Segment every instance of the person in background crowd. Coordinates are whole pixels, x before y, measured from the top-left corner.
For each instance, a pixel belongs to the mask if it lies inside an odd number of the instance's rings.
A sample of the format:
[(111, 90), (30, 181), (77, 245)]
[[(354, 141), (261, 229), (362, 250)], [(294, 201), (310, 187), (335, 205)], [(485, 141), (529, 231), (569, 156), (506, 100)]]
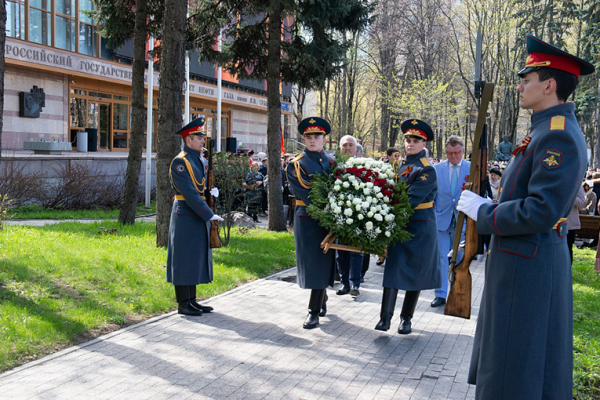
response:
[(298, 126), (299, 133), (303, 136), (305, 147), (303, 153), (291, 160), (287, 169), (287, 176), (290, 187), (296, 198), (296, 205), (294, 215), (294, 239), (296, 251), (297, 277), (297, 283), (302, 288), (311, 290), (308, 308), (308, 315), (303, 325), (304, 329), (313, 329), (319, 325), (319, 316), (326, 316), (326, 288), (334, 284), (335, 253), (331, 251), (324, 254), (319, 245), (329, 232), (319, 225), (317, 221), (309, 216), (306, 209), (312, 202), (309, 196), (313, 175), (320, 173), (328, 173), (335, 165), (335, 160), (323, 150), (326, 135), (330, 133), (330, 124), (324, 119), (317, 117), (310, 117), (301, 121)]
[[(337, 250), (337, 265), (342, 287), (335, 293), (338, 295), (344, 295), (350, 293), (354, 298), (360, 294), (359, 289), (362, 278), (361, 269), (362, 271), (364, 258), (363, 253), (352, 252), (341, 250)], [(340, 140), (339, 145), (341, 154), (355, 158), (358, 146), (355, 138), (350, 135), (345, 135)]]
[[(208, 163), (201, 155), (206, 135), (204, 128), (205, 118), (201, 117), (192, 121), (176, 132), (183, 138), (183, 151), (172, 160), (170, 167), (170, 176), (171, 184), (176, 193), (172, 209), (168, 236), (166, 274), (167, 281), (174, 285), (179, 314), (197, 316), (213, 311), (213, 307), (200, 305), (196, 300), (196, 285), (212, 282), (213, 276), (212, 252), (209, 241), (210, 220), (223, 221), (221, 217), (213, 213), (205, 201), (205, 179), (208, 168)], [(219, 194), (218, 188), (214, 188), (209, 193), (217, 198)], [(190, 238), (193, 238), (193, 245), (190, 247)]]
[(405, 182), (410, 203), (414, 210), (405, 229), (414, 236), (410, 240), (396, 243), (388, 249), (388, 254), (383, 277), (383, 291), (380, 320), (374, 329), (385, 331), (389, 330), (394, 311), (399, 288), (406, 291), (400, 316), (401, 320), (397, 333), (408, 334), (412, 331), (412, 320), (421, 290), (434, 289), (441, 285), (437, 237), (437, 225), (433, 205), (437, 190), (437, 178), (436, 171), (425, 156), (425, 145), (433, 139), (433, 131), (425, 121), (412, 119), (402, 122), (401, 127), (404, 137), (406, 157), (396, 171), (396, 180)]
[(498, 196), (498, 191), (499, 185), (502, 175), (502, 173), (499, 168), (494, 167), (490, 169), (489, 174), (490, 187), (492, 195), (492, 200), (496, 202), (497, 202)]
[[(592, 175), (591, 179), (593, 183), (593, 190), (596, 195), (597, 199), (600, 199), (600, 172), (594, 172)], [(599, 213), (597, 212), (593, 215), (598, 215)]]
[(259, 171), (259, 167), (258, 163), (251, 163), (250, 170), (245, 177), (244, 186), (245, 191), (244, 196), (247, 209), (247, 214), (252, 218), (254, 222), (259, 222), (258, 215), (261, 204), (262, 198), (264, 176)]
[(569, 229), (567, 236), (567, 245), (569, 249), (569, 253), (572, 265), (573, 259), (573, 246), (575, 242), (575, 231), (581, 228), (580, 218), (579, 217), (580, 209), (585, 208), (585, 191), (582, 185), (579, 190), (572, 209), (567, 218)]
[(586, 181), (582, 184), (585, 194), (585, 206), (579, 210), (581, 214), (590, 215), (594, 215), (595, 213), (597, 202), (596, 194), (593, 191), (593, 183), (590, 181)]
[(365, 152), (363, 146), (361, 144), (357, 144), (356, 157), (360, 157), (361, 158), (365, 157)]
[(268, 201), (267, 184), (266, 184), (268, 173), (268, 161), (267, 157), (264, 157), (261, 162), (261, 167), (260, 165), (259, 171), (264, 177), (263, 183), (261, 186), (261, 200), (260, 211), (258, 216), (263, 217), (267, 217), (266, 212), (268, 208)]
[(477, 323), (468, 382), (476, 385), (475, 400), (526, 399), (563, 400), (573, 398), (573, 288), (567, 239), (568, 229), (566, 218), (571, 211), (586, 170), (587, 156), (586, 141), (575, 116), (575, 104), (566, 102), (577, 86), (579, 76), (594, 73), (594, 66), (528, 34), (525, 40), (528, 54), (524, 69), (518, 73), (523, 80), (518, 88), (520, 108), (533, 110), (529, 134), (513, 152), (514, 158), (503, 173), (498, 204), (469, 191), (463, 191), (457, 208), (477, 222), (477, 233), (492, 235), (485, 273), (485, 281)]
[(463, 159), (464, 153), (464, 142), (459, 136), (453, 135), (448, 138), (445, 147), (447, 160), (438, 164), (434, 165), (438, 179), (438, 188), (435, 200), (435, 215), (437, 220), (439, 255), (441, 286), (435, 289), (435, 297), (430, 307), (439, 307), (445, 304), (449, 287), (448, 275), (449, 269), (448, 253), (451, 251), (455, 236), (457, 215), (456, 206), (459, 199), (463, 183), (465, 183), (470, 172), (471, 163)]

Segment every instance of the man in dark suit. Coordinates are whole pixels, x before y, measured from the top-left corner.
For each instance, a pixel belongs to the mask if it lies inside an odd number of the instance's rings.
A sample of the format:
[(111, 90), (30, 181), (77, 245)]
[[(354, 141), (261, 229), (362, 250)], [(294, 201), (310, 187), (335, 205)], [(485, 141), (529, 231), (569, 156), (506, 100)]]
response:
[[(204, 124), (205, 120), (203, 116), (186, 125), (178, 131), (184, 142), (183, 151), (173, 159), (170, 168), (170, 177), (172, 186), (176, 193), (172, 209), (169, 232), (167, 260), (167, 281), (174, 285), (179, 314), (198, 316), (213, 311), (212, 307), (199, 305), (196, 301), (196, 285), (209, 283), (213, 280), (212, 261), (212, 252), (209, 242), (210, 220), (224, 221), (221, 217), (213, 213), (206, 202), (205, 194), (208, 165), (202, 154), (205, 139)], [(214, 188), (209, 193), (218, 198), (218, 189)]]
[(437, 222), (439, 254), (441, 270), (441, 280), (442, 284), (440, 288), (435, 289), (435, 299), (431, 302), (431, 307), (438, 307), (445, 304), (448, 290), (448, 277), (449, 263), (448, 256), (453, 244), (457, 216), (456, 205), (462, 191), (462, 186), (470, 172), (470, 162), (463, 159), (464, 153), (464, 142), (459, 136), (453, 135), (448, 138), (445, 148), (447, 160), (434, 165), (438, 179), (438, 191), (434, 202)]
[[(342, 287), (336, 291), (336, 295), (344, 295), (349, 293), (354, 297), (358, 296), (360, 284), (363, 276), (362, 271), (364, 266), (363, 263), (364, 257), (363, 253), (353, 252), (341, 250), (337, 250), (337, 265)], [(355, 157), (357, 152), (357, 143), (355, 138), (350, 135), (345, 135), (340, 140), (339, 146), (341, 154), (351, 157)]]
[(573, 294), (571, 264), (567, 243), (567, 216), (572, 208), (586, 170), (587, 158), (586, 142), (575, 116), (575, 104), (566, 102), (576, 88), (579, 76), (594, 73), (594, 66), (532, 36), (526, 35), (528, 57), (524, 69), (518, 73), (524, 79), (517, 88), (521, 108), (533, 110), (528, 137), (513, 152), (514, 157), (503, 173), (497, 204), (470, 191), (463, 191), (457, 208), (476, 221), (478, 234), (492, 234), (485, 274), (485, 281), (475, 336), (468, 382), (476, 385), (475, 397), (479, 400), (533, 399), (556, 400), (571, 399), (573, 395)]

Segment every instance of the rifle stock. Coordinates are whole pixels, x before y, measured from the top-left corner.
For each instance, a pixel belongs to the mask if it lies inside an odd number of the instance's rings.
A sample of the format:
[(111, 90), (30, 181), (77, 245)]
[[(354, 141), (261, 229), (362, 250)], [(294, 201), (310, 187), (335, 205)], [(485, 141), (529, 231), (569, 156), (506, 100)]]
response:
[[(449, 279), (451, 286), (444, 312), (443, 314), (470, 319), (471, 309), (472, 278), (469, 268), (471, 262), (478, 253), (480, 245), (480, 239), (477, 233), (476, 222), (461, 212), (457, 217), (452, 256), (449, 267)], [(479, 110), (473, 145), (469, 181), (465, 186), (465, 190), (471, 190), (480, 195), (485, 188), (482, 184), (485, 180), (485, 175), (487, 171), (487, 151), (485, 129), (485, 122), (489, 103), (493, 97), (494, 83), (485, 83)], [(467, 218), (465, 233), (465, 244), (464, 255), (460, 263), (456, 262), (464, 218)]]
[[(207, 138), (208, 141), (209, 157), (208, 161), (209, 165), (207, 178), (207, 182), (205, 195), (207, 203), (210, 209), (215, 212), (216, 207), (216, 203), (213, 196), (210, 194), (210, 190), (214, 187), (213, 160), (213, 144), (212, 140)], [(210, 248), (220, 248), (222, 245), (221, 240), (219, 234), (219, 225), (217, 221), (210, 221), (211, 225), (209, 238)]]

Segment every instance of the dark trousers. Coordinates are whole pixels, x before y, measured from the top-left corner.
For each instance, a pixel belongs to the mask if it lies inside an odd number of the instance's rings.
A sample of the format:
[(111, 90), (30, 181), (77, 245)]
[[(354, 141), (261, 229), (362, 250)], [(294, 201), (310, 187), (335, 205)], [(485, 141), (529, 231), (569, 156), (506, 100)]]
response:
[(571, 265), (573, 262), (573, 248), (575, 240), (575, 231), (573, 231), (569, 230), (567, 236), (567, 244), (569, 251), (571, 261)]
[(363, 266), (363, 254), (361, 253), (337, 250), (337, 264), (339, 273), (341, 277), (341, 283), (346, 286), (350, 286), (350, 282), (354, 286), (359, 287), (362, 275), (361, 274)]
[(361, 275), (364, 279), (364, 277), (369, 268), (370, 261), (371, 255), (366, 253), (363, 254), (363, 259)]

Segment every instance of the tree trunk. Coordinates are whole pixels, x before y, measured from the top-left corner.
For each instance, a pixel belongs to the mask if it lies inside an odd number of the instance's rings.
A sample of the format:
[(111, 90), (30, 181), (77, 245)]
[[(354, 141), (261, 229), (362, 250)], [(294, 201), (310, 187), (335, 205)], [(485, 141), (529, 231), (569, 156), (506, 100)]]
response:
[(160, 76), (159, 86), (156, 171), (156, 192), (157, 214), (156, 222), (157, 240), (157, 246), (163, 247), (167, 245), (173, 193), (170, 183), (169, 173), (170, 163), (181, 148), (181, 138), (175, 132), (181, 128), (182, 122), (182, 106), (183, 96), (182, 89), (184, 81), (184, 68), (185, 50), (184, 46), (187, 6), (187, 0), (166, 0), (163, 28), (163, 37), (161, 45)]
[(1, 154), (2, 144), (3, 121), (4, 99), (4, 82), (5, 60), (6, 23), (7, 14), (6, 13), (6, 6), (5, 1), (1, 1), (0, 8), (0, 164), (2, 160)]
[[(147, 40), (146, 28), (147, 14), (147, 0), (136, 0), (136, 13), (135, 28), (133, 44), (134, 50), (132, 72), (132, 123), (129, 150), (125, 180), (125, 191), (119, 214), (119, 221), (123, 224), (133, 224), (135, 221), (135, 216), (138, 198), (139, 181), (142, 157), (142, 151), (144, 135), (143, 134), (146, 122), (144, 102), (144, 81), (146, 38)], [(152, 107), (151, 103), (147, 107)]]
[(274, 0), (268, 18), (268, 61), (267, 84), (268, 119), (267, 142), (268, 164), (268, 194), (269, 230), (282, 231), (286, 230), (286, 223), (283, 213), (283, 202), (281, 182), (281, 116), (280, 85), (281, 45), (282, 5), (279, 0)]

